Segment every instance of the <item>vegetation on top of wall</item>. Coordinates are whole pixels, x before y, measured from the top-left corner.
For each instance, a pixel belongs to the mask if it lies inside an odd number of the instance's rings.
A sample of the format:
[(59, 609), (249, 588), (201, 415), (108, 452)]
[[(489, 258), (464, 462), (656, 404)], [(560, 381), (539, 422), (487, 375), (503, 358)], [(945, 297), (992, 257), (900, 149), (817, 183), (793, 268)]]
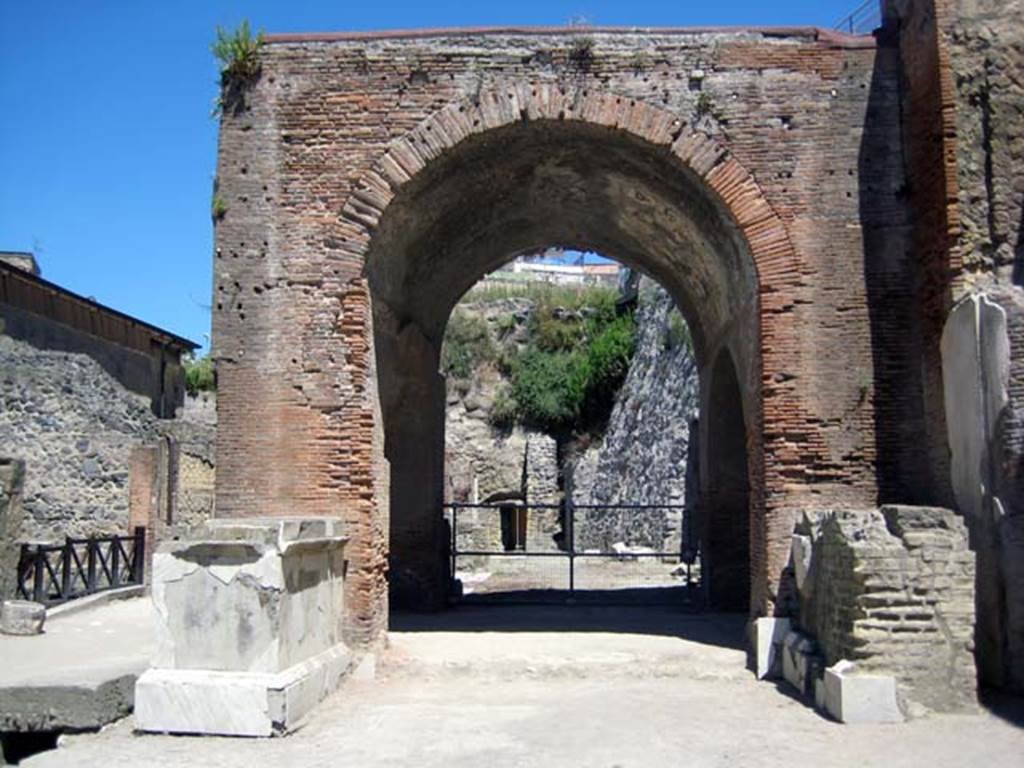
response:
[(199, 392), (216, 390), (216, 379), (213, 361), (208, 354), (198, 358), (187, 354), (182, 361), (185, 374), (185, 383), (188, 394), (194, 396)]
[[(618, 307), (618, 291), (606, 286), (572, 286), (531, 282), (520, 284), (481, 286), (468, 293), (462, 305), (454, 310), (447, 326), (441, 357), (441, 368), (458, 391), (467, 392), (486, 366), (497, 371), (503, 381), (495, 388), (487, 417), (494, 426), (506, 428), (520, 424), (561, 437), (577, 436), (601, 429), (610, 414), (615, 396), (629, 368), (635, 344), (635, 325), (632, 311)], [(495, 313), (494, 305), (508, 299), (527, 299), (533, 304), (527, 320), (517, 320), (510, 307), (508, 314)], [(492, 304), (487, 312), (479, 307)]]
[(499, 301), (503, 299), (526, 299), (535, 303), (546, 302), (567, 309), (574, 310), (608, 300), (615, 301), (617, 293), (614, 289), (601, 285), (588, 285), (584, 286), (537, 282), (536, 280), (500, 282), (483, 282), (470, 289), (459, 303), (483, 303)]
[[(587, 70), (594, 61), (594, 38), (587, 34), (577, 34), (568, 53), (568, 61), (580, 70)], [(583, 31), (590, 27), (589, 21), (584, 16), (574, 16), (569, 19), (568, 24), (573, 29)]]
[(511, 405), (520, 423), (558, 435), (578, 434), (602, 428), (611, 410), (615, 395), (628, 371), (635, 344), (635, 327), (632, 312), (613, 317), (598, 316), (588, 319), (580, 337), (572, 348), (553, 349), (544, 347), (535, 341), (530, 344), (512, 360), (509, 368)]
[(586, 36), (580, 36), (575, 39), (569, 51), (568, 56), (569, 61), (579, 69), (586, 70), (591, 66), (594, 60), (594, 41), (592, 37)]
[(215, 39), (211, 46), (211, 51), (220, 64), (220, 79), (221, 93), (214, 111), (218, 113), (226, 108), (236, 111), (244, 105), (244, 91), (258, 79), (261, 69), (259, 49), (263, 42), (264, 36), (262, 30), (253, 36), (248, 20), (243, 20), (232, 33), (217, 25)]

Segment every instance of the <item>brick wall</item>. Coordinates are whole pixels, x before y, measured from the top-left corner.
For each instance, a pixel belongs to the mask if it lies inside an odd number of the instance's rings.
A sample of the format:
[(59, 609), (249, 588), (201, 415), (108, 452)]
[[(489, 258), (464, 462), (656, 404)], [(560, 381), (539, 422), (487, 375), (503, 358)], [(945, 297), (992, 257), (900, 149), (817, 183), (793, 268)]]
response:
[[(752, 311), (734, 307), (737, 326), (722, 324), (741, 289), (730, 289), (709, 249), (684, 265), (640, 247), (629, 255), (675, 289), (694, 329), (705, 328), (705, 366), (717, 346), (727, 345), (736, 357), (745, 405), (752, 510), (751, 553), (754, 613), (770, 612), (796, 510), (821, 503), (864, 504), (875, 502), (879, 379), (889, 400), (900, 398), (899, 372), (880, 375), (874, 359), (878, 329), (899, 334), (909, 321), (872, 327), (866, 271), (880, 258), (907, 259), (884, 251), (887, 236), (902, 237), (906, 225), (899, 152), (873, 175), (866, 194), (864, 167), (879, 147), (899, 147), (895, 58), (869, 39), (836, 37), (813, 30), (605, 32), (550, 30), (271, 38), (263, 50), (263, 74), (241, 108), (222, 117), (217, 192), (228, 208), (216, 231), (214, 341), (220, 381), (217, 507), (222, 515), (343, 515), (350, 527), (352, 634), (367, 640), (383, 625), (388, 486), (374, 355), (368, 274), (387, 288), (405, 269), (425, 278), (416, 291), (380, 293), (372, 314), (422, 322), (425, 334), (445, 311), (449, 287), (431, 282), (433, 272), (470, 282), (509, 255), (510, 236), (494, 234), (490, 252), (415, 271), (417, 250), (400, 239), (422, 225), (417, 199), (435, 169), (474, 153), (497, 163), (504, 146), (487, 149), (486, 137), (502, 130), (528, 148), (534, 126), (555, 141), (557, 130), (586, 134), (598, 161), (602, 144), (641, 166), (662, 151), (672, 164), (644, 166), (648, 186), (686, 184), (696, 205), (718, 213), (719, 237), (756, 268)], [(621, 208), (653, 245), (638, 197), (627, 195)], [(918, 428), (884, 433), (897, 453), (920, 441)], [(436, 198), (433, 204), (455, 222), (461, 200)], [(526, 217), (535, 234), (553, 238), (555, 224)], [(703, 299), (685, 286), (703, 280), (716, 295)], [(682, 210), (679, 231), (692, 227)], [(463, 218), (470, 228), (487, 216)]]

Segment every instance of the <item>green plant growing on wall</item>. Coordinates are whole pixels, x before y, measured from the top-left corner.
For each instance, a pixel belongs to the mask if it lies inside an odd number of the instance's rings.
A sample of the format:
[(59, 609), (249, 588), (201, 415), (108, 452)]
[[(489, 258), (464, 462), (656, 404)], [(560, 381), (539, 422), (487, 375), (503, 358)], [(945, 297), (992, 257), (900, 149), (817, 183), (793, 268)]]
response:
[(211, 217), (214, 223), (220, 222), (226, 216), (228, 208), (224, 200), (219, 195), (215, 194), (211, 200)]
[(868, 401), (872, 388), (873, 382), (871, 373), (863, 369), (858, 372), (857, 378), (858, 388), (858, 399), (857, 406), (862, 406)]
[(214, 364), (208, 354), (198, 358), (188, 354), (182, 361), (185, 374), (185, 383), (188, 394), (194, 396), (200, 392), (216, 390), (216, 378)]
[(650, 55), (644, 51), (636, 51), (630, 59), (630, 68), (633, 70), (634, 74), (638, 74), (647, 70), (653, 66), (653, 61)]
[(583, 70), (589, 69), (594, 60), (594, 39), (589, 36), (579, 36), (573, 42), (568, 54), (569, 61), (577, 68)]
[(264, 38), (262, 30), (254, 36), (247, 20), (243, 20), (233, 32), (229, 32), (219, 26), (216, 29), (216, 37), (211, 46), (211, 51), (220, 64), (220, 95), (215, 108), (215, 114), (227, 109), (235, 112), (240, 111), (244, 106), (244, 96), (246, 91), (259, 77), (261, 70), (259, 50)]
[(714, 102), (711, 96), (705, 92), (701, 92), (697, 99), (695, 107), (695, 111), (698, 117), (711, 116), (714, 114)]

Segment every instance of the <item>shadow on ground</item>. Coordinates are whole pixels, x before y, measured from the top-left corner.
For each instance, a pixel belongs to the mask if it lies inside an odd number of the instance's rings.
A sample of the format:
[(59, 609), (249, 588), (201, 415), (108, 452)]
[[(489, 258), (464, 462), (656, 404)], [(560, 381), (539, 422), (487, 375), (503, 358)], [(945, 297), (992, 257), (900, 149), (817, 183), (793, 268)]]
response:
[(982, 707), (991, 714), (1019, 728), (1024, 729), (1024, 696), (1016, 695), (991, 689), (983, 689), (979, 697)]
[(745, 627), (747, 619), (746, 614), (698, 613), (684, 606), (628, 605), (593, 605), (578, 602), (574, 604), (542, 605), (500, 604), (459, 604), (445, 611), (430, 614), (393, 612), (390, 618), (390, 631), (397, 632), (589, 632), (653, 635), (681, 638), (693, 642), (740, 650), (746, 648)]

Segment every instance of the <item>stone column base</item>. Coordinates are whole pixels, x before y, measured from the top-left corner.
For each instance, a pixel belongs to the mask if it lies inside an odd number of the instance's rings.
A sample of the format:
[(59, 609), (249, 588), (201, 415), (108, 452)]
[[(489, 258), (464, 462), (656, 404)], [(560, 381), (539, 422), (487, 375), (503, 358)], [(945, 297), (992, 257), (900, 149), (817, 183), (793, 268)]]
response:
[(262, 737), (282, 734), (290, 730), (323, 699), (336, 690), (352, 666), (353, 657), (345, 646), (340, 644), (277, 673), (186, 669), (149, 669), (138, 679), (135, 690), (135, 716), (137, 729), (147, 732)]

